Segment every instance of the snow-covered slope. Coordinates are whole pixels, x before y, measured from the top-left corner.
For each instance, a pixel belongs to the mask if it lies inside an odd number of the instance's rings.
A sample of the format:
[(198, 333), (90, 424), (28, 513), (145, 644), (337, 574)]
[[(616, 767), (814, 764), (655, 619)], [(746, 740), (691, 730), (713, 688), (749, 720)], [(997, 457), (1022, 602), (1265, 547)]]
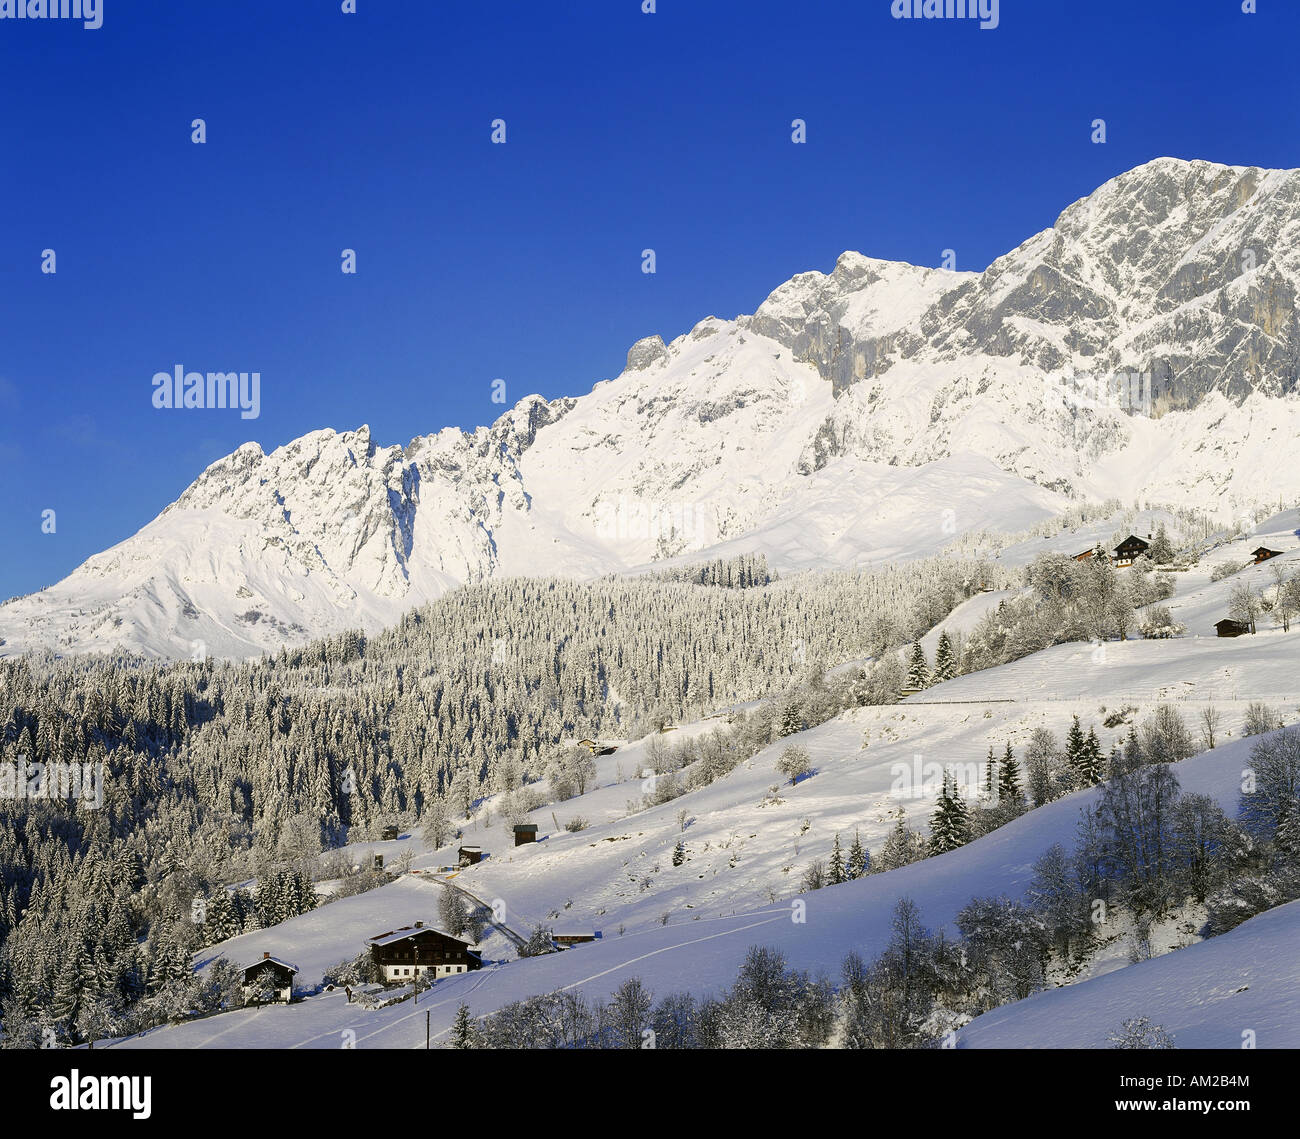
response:
[(1296, 946), (1300, 936), (1300, 901), (1265, 912), (1224, 935), (1079, 984), (1051, 990), (979, 1016), (958, 1033), (957, 1047), (1106, 1048), (1112, 1034), (1130, 1017), (1143, 1016), (1166, 1029), (1179, 1049), (1241, 1049), (1249, 1039), (1256, 1048), (1300, 1048), (1300, 970), (1296, 964)]
[(376, 445), (367, 429), (315, 432), (267, 454), (251, 443), (211, 467), (150, 525), (47, 590), (0, 607), (0, 651), (134, 649), (162, 655), (249, 654), (359, 624), (372, 629), (455, 584), (490, 574), (594, 574), (631, 569), (666, 557), (763, 550), (779, 571), (929, 554), (969, 529), (1021, 530), (1080, 498), (1191, 504), (1225, 517), (1300, 493), (1300, 468), (1278, 459), (1300, 432), (1300, 332), (1294, 306), (1300, 271), (1300, 173), (1160, 159), (1112, 180), (982, 273), (957, 273), (842, 254), (831, 273), (805, 272), (776, 289), (752, 316), (706, 320), (668, 344), (652, 335), (632, 346), (624, 373), (578, 398), (527, 397), (490, 427), (418, 437), (405, 447)]
[[(592, 815), (593, 827), (513, 851), (499, 825), (475, 836), (493, 857), (453, 879), (499, 909), (522, 933), (554, 909), (562, 916), (551, 925), (601, 930), (602, 940), (550, 957), (511, 961), (437, 983), (427, 999), (372, 1013), (347, 1004), (336, 994), (321, 994), (289, 1008), (239, 1012), (152, 1032), (115, 1046), (184, 1047), (335, 1047), (348, 1029), (367, 1047), (422, 1047), (425, 1011), (430, 1013), (434, 1040), (446, 1032), (461, 1000), (480, 1016), (527, 995), (579, 987), (590, 998), (606, 998), (627, 978), (638, 975), (653, 992), (719, 993), (730, 984), (750, 945), (779, 947), (793, 966), (834, 977), (847, 952), (876, 956), (889, 941), (892, 907), (904, 895), (916, 902), (927, 927), (948, 927), (972, 896), (1022, 896), (1042, 851), (1073, 836), (1080, 810), (1099, 795), (1096, 789), (1065, 796), (953, 852), (804, 896), (806, 919), (791, 904), (789, 886), (774, 900), (762, 884), (783, 885), (782, 862), (824, 856), (832, 833), (861, 822), (864, 841), (875, 847), (889, 825), (883, 808), (901, 804), (913, 818), (933, 807), (929, 800), (897, 799), (888, 793), (894, 763), (917, 754), (951, 760), (984, 748), (987, 739), (1020, 741), (1036, 725), (1063, 727), (1073, 709), (1030, 703), (972, 709), (963, 720), (931, 709), (863, 709), (802, 735), (819, 773), (784, 792), (786, 805), (756, 810), (754, 800), (775, 756), (767, 752), (712, 786), (625, 819), (605, 819), (592, 807), (603, 789), (564, 806)], [(1025, 1017), (1025, 1028), (982, 1037), (983, 1017), (960, 1031), (960, 1043), (1029, 1046), (1087, 1042), (1132, 1015), (1146, 1014), (1176, 1030), (1187, 1025), (1170, 1010), (1198, 1006), (1204, 1032), (1241, 1031), (1233, 1004), (1214, 1022), (1214, 1000), (1238, 987), (1212, 977), (1249, 975), (1262, 951), (1251, 927), (1284, 946), (1293, 926), (1280, 930), (1255, 921), (1232, 935), (1175, 953), (1158, 972), (1155, 961), (1080, 984), (1077, 997), (1051, 993), (989, 1015)], [(385, 927), (436, 918), (439, 884), (426, 873), (226, 942), (219, 949), (232, 960), (251, 961), (268, 951), (298, 964), (305, 988), (318, 984), (323, 968), (362, 951), (364, 938)], [(1208, 794), (1235, 814), (1251, 740), (1234, 739), (1175, 767), (1183, 792)], [(1295, 1032), (1275, 1017), (1260, 1020), (1260, 1047), (1295, 1046)], [(684, 805), (693, 819), (685, 832), (689, 860), (674, 868), (667, 858), (680, 831), (674, 816)], [(1077, 1034), (1034, 1006), (1051, 1000), (1080, 1001), (1064, 1007), (1078, 1023)], [(1278, 955), (1270, 984), (1284, 1015), (1295, 995), (1281, 994), (1287, 956)], [(1118, 993), (1131, 995), (1128, 1011), (1112, 1019)], [(865, 753), (856, 747), (864, 728), (875, 737)], [(440, 860), (428, 853), (414, 860), (427, 871)], [(1159, 986), (1142, 1000), (1142, 975)], [(1175, 980), (1201, 985), (1177, 995)]]

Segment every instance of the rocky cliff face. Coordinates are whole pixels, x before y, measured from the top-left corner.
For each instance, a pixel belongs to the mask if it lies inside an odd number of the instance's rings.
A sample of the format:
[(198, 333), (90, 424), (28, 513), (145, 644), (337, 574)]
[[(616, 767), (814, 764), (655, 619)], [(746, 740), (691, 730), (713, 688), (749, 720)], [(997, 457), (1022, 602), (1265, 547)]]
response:
[(1126, 173), (1065, 210), (1054, 225), (995, 262), (983, 274), (958, 274), (881, 262), (846, 253), (832, 274), (804, 273), (776, 290), (747, 324), (812, 363), (839, 394), (853, 384), (883, 375), (900, 360), (946, 363), (980, 355), (1032, 365), (1044, 372), (1151, 373), (1161, 407), (1193, 407), (1212, 390), (1239, 401), (1252, 392), (1275, 396), (1294, 392), (1300, 368), (1296, 297), (1300, 266), (1300, 173), (1161, 159)]

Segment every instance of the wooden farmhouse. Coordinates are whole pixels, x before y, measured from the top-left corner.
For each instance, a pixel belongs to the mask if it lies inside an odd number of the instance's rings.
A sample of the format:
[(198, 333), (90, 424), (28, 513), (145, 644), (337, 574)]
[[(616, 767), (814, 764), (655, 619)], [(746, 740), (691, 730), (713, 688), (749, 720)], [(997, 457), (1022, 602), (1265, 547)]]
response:
[(385, 983), (405, 983), (423, 975), (430, 975), (435, 979), (482, 968), (481, 958), (468, 943), (426, 925), (421, 921), (413, 925), (370, 938), (368, 942), (374, 962)]
[(1254, 560), (1254, 564), (1259, 564), (1272, 558), (1280, 556), (1281, 551), (1272, 550), (1262, 546), (1253, 551)]
[(484, 856), (481, 847), (477, 846), (461, 846), (458, 851), (458, 863), (461, 868), (467, 867), (481, 862)]
[(513, 827), (514, 838), (516, 847), (537, 841), (538, 827), (536, 824), (518, 824)]
[(1130, 566), (1149, 549), (1149, 542), (1131, 534), (1123, 540), (1115, 550), (1114, 562), (1117, 567)]
[(1252, 632), (1249, 623), (1230, 619), (1223, 619), (1215, 624), (1217, 637), (1235, 637)]
[(292, 1000), (294, 979), (298, 971), (297, 967), (265, 952), (262, 958), (244, 968), (242, 985), (245, 1002), (262, 1000), (260, 994), (270, 991), (273, 1000), (288, 1003)]

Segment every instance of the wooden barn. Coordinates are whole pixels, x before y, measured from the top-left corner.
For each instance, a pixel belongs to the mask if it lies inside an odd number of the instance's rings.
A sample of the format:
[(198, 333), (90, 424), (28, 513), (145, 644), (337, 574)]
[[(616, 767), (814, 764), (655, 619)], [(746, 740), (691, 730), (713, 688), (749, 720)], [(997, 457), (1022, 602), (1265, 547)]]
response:
[(484, 856), (481, 847), (477, 846), (461, 846), (458, 851), (458, 860), (459, 866), (463, 868), (481, 862)]
[(1224, 619), (1216, 623), (1216, 636), (1221, 637), (1234, 637), (1250, 633), (1251, 631), (1249, 623), (1230, 619)]
[(566, 949), (579, 944), (592, 942), (601, 938), (600, 931), (566, 931), (552, 933), (551, 940), (557, 949)]
[(373, 960), (385, 982), (390, 984), (413, 981), (417, 976), (430, 975), (435, 979), (482, 968), (481, 957), (471, 949), (471, 944), (416, 921), (416, 924), (368, 938)]
[(1280, 556), (1281, 551), (1272, 550), (1262, 546), (1253, 551), (1254, 560), (1254, 564), (1260, 564), (1275, 557)]
[(294, 977), (298, 971), (297, 967), (265, 952), (262, 958), (243, 968), (242, 987), (246, 1004), (251, 1001), (261, 1003), (263, 993), (271, 992), (273, 1001), (291, 1002), (293, 993)]
[(513, 827), (514, 838), (516, 847), (524, 844), (536, 842), (538, 835), (538, 826), (535, 824), (518, 824)]
[(1118, 567), (1130, 566), (1149, 549), (1151, 543), (1131, 534), (1116, 547), (1114, 558), (1114, 564)]
[(579, 741), (579, 745), (587, 748), (593, 756), (603, 756), (612, 754), (618, 750), (617, 745), (605, 743), (589, 739), (583, 739)]
[(399, 828), (396, 826), (386, 826), (382, 832), (382, 840), (389, 841), (398, 839), (399, 835)]

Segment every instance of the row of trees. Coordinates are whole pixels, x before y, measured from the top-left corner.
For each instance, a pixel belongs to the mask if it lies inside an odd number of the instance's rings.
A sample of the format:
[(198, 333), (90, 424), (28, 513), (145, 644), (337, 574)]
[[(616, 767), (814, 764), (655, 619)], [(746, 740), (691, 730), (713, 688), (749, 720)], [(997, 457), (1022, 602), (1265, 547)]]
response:
[(871, 855), (856, 832), (846, 857), (840, 842), (840, 834), (836, 831), (829, 858), (825, 861), (815, 860), (804, 873), (800, 890), (806, 892), (840, 884), (861, 878), (872, 872)]
[(624, 982), (608, 1001), (590, 1002), (578, 989), (546, 994), (514, 1002), (480, 1021), (473, 1020), (466, 1005), (459, 1008), (451, 1036), (451, 1047), (514, 1049), (597, 1048), (732, 1049), (821, 1047), (829, 1040), (837, 1014), (833, 990), (829, 982), (790, 968), (780, 950), (763, 947), (751, 948), (731, 988), (719, 997), (698, 998), (688, 993), (672, 993), (657, 1000), (638, 977)]
[(961, 671), (957, 648), (946, 630), (942, 630), (936, 645), (935, 663), (932, 670), (923, 648), (919, 642), (914, 642), (909, 651), (906, 676), (906, 686), (910, 689), (919, 690), (956, 677)]
[(767, 585), (773, 580), (764, 553), (738, 555), (731, 558), (720, 558), (701, 563), (679, 567), (655, 570), (649, 576), (657, 580), (686, 582), (693, 584), (731, 588), (752, 588)]
[[(935, 1045), (967, 1019), (1002, 1004), (1027, 997), (1045, 986), (1049, 965), (1083, 957), (1119, 906), (1135, 914), (1138, 939), (1148, 938), (1153, 917), (1189, 899), (1208, 904), (1207, 935), (1223, 932), (1266, 908), (1300, 897), (1300, 731), (1290, 729), (1261, 739), (1253, 749), (1239, 822), (1231, 820), (1211, 796), (1182, 793), (1172, 763), (1160, 758), (1148, 731), (1147, 748), (1123, 749), (1096, 802), (1081, 811), (1079, 841), (1073, 853), (1056, 843), (1038, 859), (1024, 899), (974, 898), (956, 917), (957, 939), (926, 930), (914, 902), (905, 897), (895, 906), (888, 948), (869, 965), (854, 953), (844, 963), (840, 992), (845, 1014), (844, 1042), (853, 1047), (919, 1047)], [(1168, 1034), (1138, 1018), (1111, 1035), (1114, 1047), (1170, 1047)]]
[[(898, 809), (893, 827), (878, 852), (865, 858), (871, 872), (883, 872), (958, 848), (1009, 823), (1029, 809), (1039, 807), (1070, 792), (1091, 787), (1142, 764), (1177, 762), (1193, 754), (1196, 746), (1189, 728), (1176, 709), (1162, 704), (1140, 727), (1132, 726), (1125, 742), (1114, 746), (1107, 760), (1094, 725), (1084, 732), (1078, 716), (1074, 716), (1063, 745), (1049, 728), (1035, 728), (1024, 751), (1024, 770), (1008, 740), (999, 759), (990, 745), (981, 780), (959, 779), (955, 766), (945, 768), (931, 817), (928, 837), (908, 826), (904, 810)], [(812, 862), (803, 875), (802, 890), (816, 889), (836, 883), (828, 872), (825, 860)], [(1261, 704), (1249, 710), (1243, 732), (1259, 729), (1276, 714)], [(781, 770), (804, 771), (806, 755), (791, 757), (789, 748), (777, 762)], [(1220, 719), (1212, 708), (1201, 713), (1209, 726), (1207, 747), (1214, 747), (1213, 732)]]
[(1259, 620), (1267, 615), (1284, 631), (1289, 631), (1290, 625), (1300, 611), (1300, 574), (1293, 573), (1288, 576), (1283, 565), (1276, 562), (1269, 564), (1271, 588), (1267, 585), (1256, 587), (1246, 580), (1234, 583), (1228, 596), (1228, 613), (1231, 618), (1249, 626), (1251, 633), (1256, 633)]
[(1167, 575), (1152, 573), (1150, 560), (1143, 558), (1129, 568), (1118, 571), (1106, 557), (1095, 557), (1081, 562), (1060, 553), (1040, 554), (1023, 573), (1028, 593), (1001, 601), (996, 609), (985, 615), (961, 641), (958, 672), (967, 673), (1007, 663), (1065, 641), (1127, 639), (1138, 625), (1146, 636), (1176, 636), (1179, 630), (1160, 603), (1172, 595), (1174, 587)]

